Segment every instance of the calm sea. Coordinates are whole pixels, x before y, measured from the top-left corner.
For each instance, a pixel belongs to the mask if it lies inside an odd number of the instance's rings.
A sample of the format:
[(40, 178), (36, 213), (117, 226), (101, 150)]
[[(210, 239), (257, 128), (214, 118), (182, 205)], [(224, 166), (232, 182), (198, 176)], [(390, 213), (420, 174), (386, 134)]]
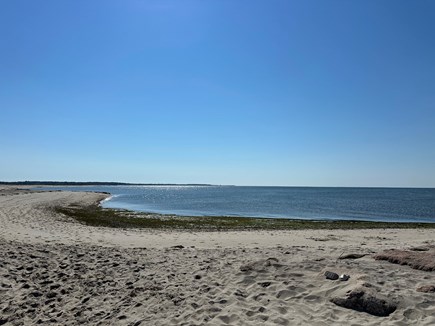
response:
[(203, 186), (81, 186), (79, 187), (57, 187), (53, 189), (76, 191), (104, 191), (112, 194), (111, 199), (103, 202), (102, 207), (126, 209), (138, 211), (191, 216), (237, 216), (300, 219), (356, 220), (400, 222), (435, 222), (435, 189), (377, 188), (278, 187)]

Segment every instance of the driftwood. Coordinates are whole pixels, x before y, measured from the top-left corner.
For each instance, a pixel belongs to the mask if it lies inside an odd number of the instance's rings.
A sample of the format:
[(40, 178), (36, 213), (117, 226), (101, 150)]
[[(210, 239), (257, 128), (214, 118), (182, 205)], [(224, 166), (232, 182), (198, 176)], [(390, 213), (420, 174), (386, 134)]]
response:
[(350, 254), (340, 255), (341, 256), (337, 259), (358, 259), (363, 257), (367, 255), (367, 254), (351, 253)]

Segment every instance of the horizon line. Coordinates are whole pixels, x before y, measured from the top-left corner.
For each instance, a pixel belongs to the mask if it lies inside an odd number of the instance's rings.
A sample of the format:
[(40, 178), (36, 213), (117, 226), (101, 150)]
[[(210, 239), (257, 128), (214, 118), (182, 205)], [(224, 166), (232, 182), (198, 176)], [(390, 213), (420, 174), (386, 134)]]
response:
[(42, 186), (47, 185), (51, 186), (55, 185), (60, 186), (98, 186), (102, 186), (106, 185), (111, 186), (179, 186), (215, 186), (248, 187), (273, 187), (306, 188), (381, 188), (404, 189), (435, 189), (435, 187), (401, 186), (344, 186), (306, 185), (247, 185), (225, 184), (197, 183), (137, 183), (113, 181), (52, 181), (44, 180), (40, 181), (36, 180), (27, 180), (23, 181), (0, 181), (0, 185), (38, 185)]

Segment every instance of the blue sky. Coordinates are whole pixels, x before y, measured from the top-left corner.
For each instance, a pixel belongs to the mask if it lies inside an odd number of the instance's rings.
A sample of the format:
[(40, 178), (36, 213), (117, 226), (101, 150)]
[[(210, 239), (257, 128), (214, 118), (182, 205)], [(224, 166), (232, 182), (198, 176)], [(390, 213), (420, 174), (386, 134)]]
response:
[(291, 1), (283, 0), (255, 1), (218, 0), (212, 1), (34, 1), (6, 0), (0, 2), (0, 180), (36, 180), (113, 181), (167, 183), (204, 183), (250, 185), (361, 186), (394, 186), (435, 187), (435, 2), (390, 0)]

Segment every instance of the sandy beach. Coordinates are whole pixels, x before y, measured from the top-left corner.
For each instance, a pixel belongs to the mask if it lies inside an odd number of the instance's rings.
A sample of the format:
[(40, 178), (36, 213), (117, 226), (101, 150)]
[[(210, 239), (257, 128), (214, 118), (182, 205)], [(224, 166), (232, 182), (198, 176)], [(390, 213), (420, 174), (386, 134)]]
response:
[[(416, 291), (420, 287), (435, 285), (435, 272), (419, 270), (407, 266), (374, 259), (373, 255), (388, 249), (424, 248), (428, 253), (435, 244), (435, 231), (430, 229), (249, 231), (204, 232), (190, 231), (116, 229), (86, 226), (53, 211), (54, 206), (80, 205), (85, 206), (105, 199), (107, 194), (70, 192), (39, 192), (13, 187), (1, 187), (0, 193), (0, 325), (46, 325), (296, 325), (435, 325), (435, 293)], [(335, 298), (344, 298), (362, 288), (394, 306), (394, 311), (383, 317), (343, 307), (330, 301)], [(325, 271), (351, 276), (347, 281), (326, 279)], [(358, 258), (340, 259), (349, 254), (356, 254)]]

